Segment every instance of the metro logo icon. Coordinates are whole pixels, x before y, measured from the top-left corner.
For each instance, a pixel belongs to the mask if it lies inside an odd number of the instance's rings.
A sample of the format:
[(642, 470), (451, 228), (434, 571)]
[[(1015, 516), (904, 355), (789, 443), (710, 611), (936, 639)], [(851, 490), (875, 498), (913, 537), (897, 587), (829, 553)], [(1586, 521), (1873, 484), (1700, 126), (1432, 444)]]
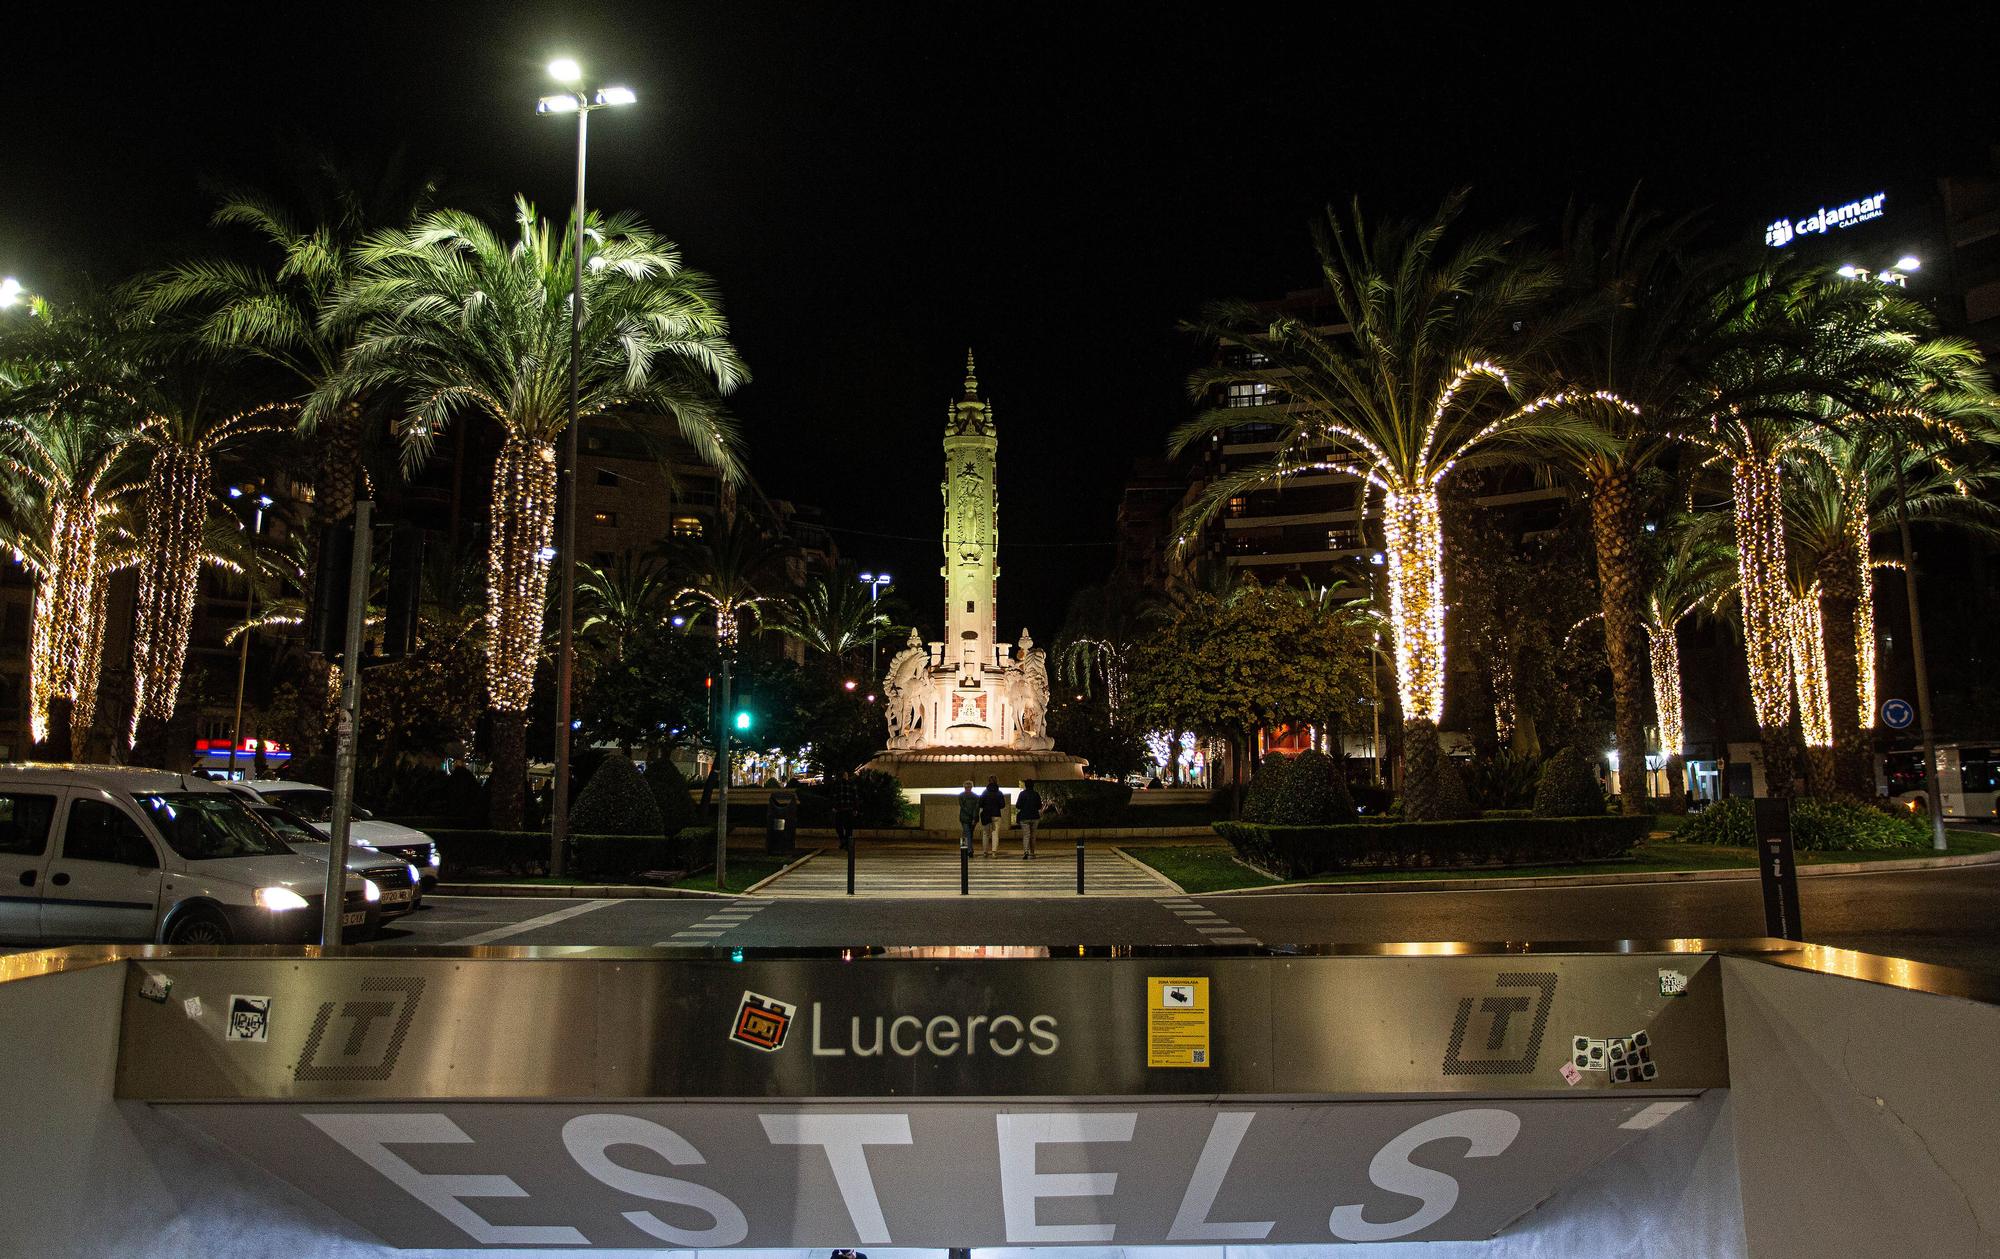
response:
[(732, 1041), (763, 1052), (775, 1052), (782, 1047), (788, 1034), (797, 1007), (767, 996), (744, 990), (729, 1036)]

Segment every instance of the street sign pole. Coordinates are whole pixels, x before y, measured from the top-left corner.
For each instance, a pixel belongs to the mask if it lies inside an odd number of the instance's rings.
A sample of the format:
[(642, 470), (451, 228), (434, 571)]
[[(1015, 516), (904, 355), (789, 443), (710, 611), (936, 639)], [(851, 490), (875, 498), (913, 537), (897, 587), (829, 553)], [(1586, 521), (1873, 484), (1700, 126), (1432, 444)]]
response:
[(322, 950), (337, 951), (343, 939), (342, 918), (345, 908), (345, 864), (348, 855), (360, 696), (359, 659), (364, 625), (371, 554), (372, 501), (365, 499), (355, 502), (352, 525), (354, 537), (342, 665), (342, 688), (337, 720), (336, 764), (331, 809), (326, 895), (322, 908)]
[(1790, 824), (1790, 799), (1761, 797), (1753, 801), (1760, 876), (1768, 937), (1802, 941), (1795, 856)]

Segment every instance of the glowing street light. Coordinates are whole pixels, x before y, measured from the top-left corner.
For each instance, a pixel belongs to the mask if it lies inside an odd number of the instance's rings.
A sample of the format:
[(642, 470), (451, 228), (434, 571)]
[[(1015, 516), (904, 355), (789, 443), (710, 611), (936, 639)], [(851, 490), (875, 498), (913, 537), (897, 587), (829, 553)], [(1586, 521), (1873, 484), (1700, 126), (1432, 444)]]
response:
[(588, 115), (599, 109), (636, 104), (636, 94), (626, 87), (605, 87), (590, 95), (575, 86), (583, 80), (582, 68), (574, 58), (560, 56), (548, 62), (548, 75), (571, 90), (539, 98), (537, 113), (577, 115), (576, 182), (572, 243), (574, 270), (570, 309), (569, 417), (565, 432), (563, 466), (568, 492), (562, 508), (559, 548), (561, 571), (555, 760), (551, 828), (552, 834), (550, 874), (562, 873), (569, 834), (569, 812), (574, 652), (576, 523), (578, 509), (578, 434), (579, 402), (578, 366), (583, 315), (583, 270), (587, 134)]
[(1896, 269), (1907, 272), (1919, 269), (1922, 261), (1914, 255), (1904, 255), (1895, 263)]
[[(892, 577), (886, 572), (878, 574), (865, 572), (859, 575), (859, 581), (869, 586), (871, 594), (871, 631), (877, 628), (872, 624), (880, 588), (891, 583)], [(879, 641), (871, 637), (871, 679), (879, 677)]]
[(10, 276), (0, 277), (0, 308), (11, 307), (19, 301), (23, 292), (23, 287), (16, 277)]

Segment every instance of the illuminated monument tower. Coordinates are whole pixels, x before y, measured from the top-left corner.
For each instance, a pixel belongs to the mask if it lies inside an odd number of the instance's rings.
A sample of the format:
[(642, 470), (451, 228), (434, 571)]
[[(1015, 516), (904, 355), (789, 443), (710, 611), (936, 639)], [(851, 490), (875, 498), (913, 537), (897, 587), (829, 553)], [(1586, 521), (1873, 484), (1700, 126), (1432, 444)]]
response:
[(997, 433), (992, 405), (980, 397), (972, 355), (968, 351), (963, 396), (948, 405), (943, 443), (944, 575), (946, 581), (945, 638), (925, 643), (913, 628), (908, 645), (892, 659), (882, 685), (889, 746), (869, 766), (896, 774), (906, 787), (955, 787), (969, 776), (981, 784), (992, 775), (1011, 788), (1023, 778), (1079, 778), (1082, 761), (1055, 751), (1045, 725), (1049, 694), (1046, 656), (1024, 628), (1015, 644), (1000, 643), (996, 611), (998, 522)]

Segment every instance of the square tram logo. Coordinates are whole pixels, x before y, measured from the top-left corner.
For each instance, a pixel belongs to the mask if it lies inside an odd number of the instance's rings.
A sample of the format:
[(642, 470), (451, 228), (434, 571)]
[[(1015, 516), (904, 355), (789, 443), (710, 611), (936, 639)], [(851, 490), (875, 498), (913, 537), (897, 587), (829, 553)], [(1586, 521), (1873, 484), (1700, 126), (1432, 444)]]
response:
[(269, 1033), (270, 998), (266, 996), (233, 994), (230, 998), (229, 1013), (225, 1039), (233, 1041), (267, 1042)]
[(739, 1044), (765, 1052), (775, 1052), (783, 1046), (796, 1012), (796, 1006), (746, 990), (743, 994), (728, 1038)]

